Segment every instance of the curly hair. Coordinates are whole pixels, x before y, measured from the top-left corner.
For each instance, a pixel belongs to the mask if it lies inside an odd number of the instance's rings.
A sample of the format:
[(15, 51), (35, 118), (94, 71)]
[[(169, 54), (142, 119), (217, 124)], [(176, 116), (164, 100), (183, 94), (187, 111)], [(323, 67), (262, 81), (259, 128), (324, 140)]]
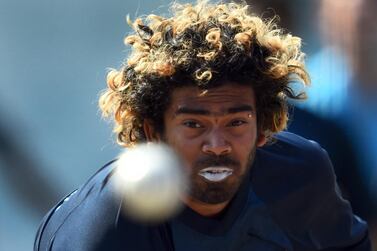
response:
[(101, 95), (99, 103), (104, 117), (114, 116), (115, 124), (114, 130), (118, 137), (118, 143), (126, 147), (146, 140), (142, 124), (146, 118), (161, 133), (164, 129), (163, 115), (170, 102), (170, 95), (175, 88), (191, 85), (200, 88), (204, 91), (230, 81), (249, 86), (255, 91), (258, 129), (263, 131), (267, 137), (286, 128), (288, 117), (287, 98), (298, 99), (304, 98), (303, 93), (295, 94), (289, 86), (290, 79), (294, 76), (299, 77), (305, 85), (310, 81), (304, 65), (304, 54), (301, 50), (301, 39), (283, 32), (275, 23), (275, 19), (265, 20), (249, 13), (247, 5), (232, 3), (211, 3), (207, 1), (200, 0), (195, 4), (183, 4), (173, 3), (171, 18), (154, 15), (136, 19), (133, 23), (127, 18), (134, 32), (125, 38), (125, 43), (132, 46), (131, 53), (119, 70), (112, 69), (107, 76), (107, 88)]

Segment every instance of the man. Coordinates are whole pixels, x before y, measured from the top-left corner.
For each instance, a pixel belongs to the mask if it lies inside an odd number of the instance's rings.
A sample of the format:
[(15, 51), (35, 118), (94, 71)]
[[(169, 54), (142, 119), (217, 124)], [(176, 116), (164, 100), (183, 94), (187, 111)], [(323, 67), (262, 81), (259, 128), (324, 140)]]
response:
[(300, 99), (301, 95), (294, 94), (289, 87), (290, 78), (296, 76), (308, 83), (308, 78), (303, 64), (299, 38), (284, 34), (270, 21), (264, 22), (258, 17), (248, 14), (247, 7), (236, 4), (214, 4), (200, 1), (196, 4), (174, 5), (172, 18), (149, 15), (145, 21), (138, 19), (132, 24), (135, 31), (124, 40), (132, 46), (132, 52), (122, 69), (111, 71), (108, 76), (108, 88), (100, 98), (100, 106), (105, 115), (113, 115), (119, 144), (128, 147), (144, 142), (163, 142), (171, 146), (181, 158), (190, 172), (191, 189), (182, 200), (186, 206), (180, 214), (160, 224), (148, 224), (135, 221), (120, 212), (121, 203), (112, 192), (113, 175), (115, 168), (114, 161), (102, 168), (84, 185), (57, 205), (45, 218), (37, 234), (34, 250), (296, 250), (371, 250), (366, 224), (353, 214), (348, 202), (342, 199), (338, 191), (330, 160), (324, 150), (316, 143), (283, 131), (287, 122), (287, 98)]

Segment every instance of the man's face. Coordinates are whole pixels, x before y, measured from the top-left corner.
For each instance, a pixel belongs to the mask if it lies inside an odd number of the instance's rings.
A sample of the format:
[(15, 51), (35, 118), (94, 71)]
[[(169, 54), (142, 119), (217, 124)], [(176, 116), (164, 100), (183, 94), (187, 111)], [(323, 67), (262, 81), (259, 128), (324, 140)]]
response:
[(230, 200), (236, 192), (249, 168), (254, 156), (256, 147), (264, 144), (266, 138), (262, 135), (258, 135), (254, 92), (250, 87), (228, 83), (223, 86), (211, 89), (204, 93), (196, 87), (184, 87), (174, 90), (171, 97), (171, 102), (164, 115), (165, 131), (161, 138), (177, 152), (184, 162), (190, 174), (190, 198), (208, 204), (219, 204)]

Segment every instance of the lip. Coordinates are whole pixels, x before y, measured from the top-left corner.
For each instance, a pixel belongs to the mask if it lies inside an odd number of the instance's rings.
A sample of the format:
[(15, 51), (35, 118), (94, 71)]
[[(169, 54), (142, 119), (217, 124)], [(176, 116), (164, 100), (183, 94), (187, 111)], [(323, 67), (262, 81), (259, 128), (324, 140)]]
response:
[(233, 174), (233, 169), (232, 169), (228, 167), (221, 166), (217, 167), (208, 167), (203, 169), (198, 172), (198, 175), (202, 177), (208, 181), (213, 182), (219, 182), (224, 180)]

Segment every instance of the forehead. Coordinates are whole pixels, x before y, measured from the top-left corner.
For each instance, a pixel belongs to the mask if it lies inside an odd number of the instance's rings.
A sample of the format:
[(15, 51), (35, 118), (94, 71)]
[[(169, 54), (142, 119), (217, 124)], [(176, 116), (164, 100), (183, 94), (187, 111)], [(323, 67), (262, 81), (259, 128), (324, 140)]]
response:
[(247, 105), (255, 109), (255, 98), (254, 93), (251, 87), (243, 85), (230, 83), (229, 84), (225, 84), (219, 87), (209, 89), (204, 91), (194, 86), (188, 86), (176, 89), (172, 92), (171, 97), (171, 102), (168, 110), (174, 111), (183, 108), (198, 108), (207, 110), (213, 112), (224, 112), (233, 107), (242, 106)]

